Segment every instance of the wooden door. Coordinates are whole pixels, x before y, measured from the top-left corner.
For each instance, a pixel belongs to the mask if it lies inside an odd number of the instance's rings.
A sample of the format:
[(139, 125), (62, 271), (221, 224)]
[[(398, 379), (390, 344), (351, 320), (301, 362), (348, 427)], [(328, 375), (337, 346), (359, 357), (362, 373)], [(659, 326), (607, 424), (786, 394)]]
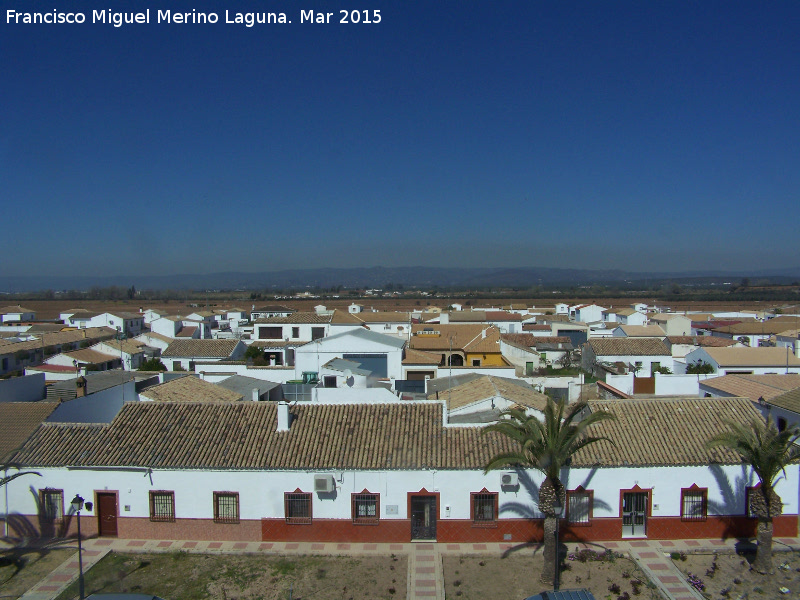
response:
[(101, 492), (97, 492), (97, 507), (98, 531), (100, 536), (108, 536), (115, 537), (118, 535), (117, 526), (117, 499), (115, 493)]

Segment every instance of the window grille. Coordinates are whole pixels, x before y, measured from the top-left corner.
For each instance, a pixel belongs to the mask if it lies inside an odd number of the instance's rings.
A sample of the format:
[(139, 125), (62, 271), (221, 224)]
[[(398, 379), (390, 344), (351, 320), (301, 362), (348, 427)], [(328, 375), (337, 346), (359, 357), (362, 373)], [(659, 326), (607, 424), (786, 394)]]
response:
[(43, 516), (48, 520), (58, 523), (63, 522), (63, 490), (44, 489), (40, 491), (40, 497)]
[(175, 522), (174, 491), (150, 491), (150, 520), (162, 522)]
[(295, 493), (285, 493), (285, 514), (286, 522), (290, 524), (311, 524), (311, 493), (295, 492)]
[(218, 523), (239, 523), (239, 494), (234, 492), (214, 492), (214, 521)]
[(575, 525), (587, 525), (590, 523), (591, 503), (591, 492), (568, 492), (568, 498), (567, 517), (568, 523)]
[(497, 516), (496, 512), (497, 500), (497, 493), (472, 493), (473, 518), (473, 522), (479, 524), (492, 524), (496, 522)]
[(368, 523), (373, 524), (379, 522), (379, 496), (376, 494), (354, 494), (352, 502), (352, 513), (353, 523), (360, 524)]
[(707, 517), (707, 505), (705, 491), (684, 491), (682, 495), (682, 503), (681, 516), (683, 521), (704, 521)]

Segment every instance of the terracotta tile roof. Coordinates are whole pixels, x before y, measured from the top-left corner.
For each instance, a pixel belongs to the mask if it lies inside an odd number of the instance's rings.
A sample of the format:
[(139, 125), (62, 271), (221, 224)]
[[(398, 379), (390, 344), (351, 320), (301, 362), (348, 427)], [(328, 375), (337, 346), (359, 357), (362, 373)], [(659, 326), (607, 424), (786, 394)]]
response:
[(441, 361), (441, 355), (418, 350), (411, 348), (407, 348), (401, 364), (418, 365), (439, 365)]
[[(277, 433), (277, 406), (273, 403), (239, 402), (214, 404), (129, 402), (109, 425), (44, 424), (37, 429), (15, 458), (26, 467), (91, 466), (193, 469), (356, 469), (373, 470), (458, 469), (481, 470), (493, 455), (514, 449), (510, 441), (494, 433), (481, 436), (481, 427), (443, 428), (441, 402), (408, 402), (392, 404), (298, 405), (291, 409), (293, 416), (290, 431)], [(738, 456), (721, 449), (705, 450), (705, 440), (724, 429), (723, 418), (747, 422), (760, 417), (748, 399), (724, 399), (637, 400), (593, 401), (592, 410), (603, 409), (617, 414), (619, 421), (603, 422), (592, 428), (592, 435), (606, 436), (616, 441), (616, 447), (603, 441), (578, 452), (572, 466), (593, 466), (704, 465), (713, 460), (725, 464), (739, 464)]]
[(0, 430), (0, 460), (4, 459), (8, 454), (20, 446), (49, 415), (60, 405), (56, 402), (40, 402), (0, 402), (0, 422), (2, 426)]
[(33, 467), (60, 466), (129, 466), (161, 468), (316, 469), (481, 469), (495, 453), (511, 450), (510, 442), (495, 435), (482, 436), (479, 428), (443, 428), (442, 423), (442, 404), (437, 402), (383, 404), (297, 405), (291, 409), (293, 416), (290, 431), (277, 433), (277, 405), (273, 403), (240, 402), (211, 404), (131, 402), (126, 404), (111, 424), (106, 426), (42, 425), (18, 455), (19, 462)]
[(599, 338), (590, 340), (584, 344), (589, 346), (596, 356), (671, 356), (670, 352), (662, 340), (653, 338)]
[(784, 393), (769, 400), (768, 404), (796, 413), (800, 414), (800, 385), (795, 389)]
[(298, 312), (286, 317), (272, 317), (262, 318), (255, 320), (256, 324), (320, 324), (330, 323), (332, 318), (332, 314), (320, 314), (313, 312)]
[(551, 331), (551, 326), (546, 324), (526, 323), (522, 324), (523, 331)]
[(602, 421), (591, 428), (591, 436), (603, 436), (616, 441), (615, 446), (605, 440), (591, 445), (576, 454), (573, 460), (574, 467), (634, 465), (638, 466), (705, 465), (714, 462), (725, 464), (736, 464), (740, 462), (738, 455), (729, 450), (721, 448), (707, 450), (704, 443), (714, 435), (727, 430), (724, 420), (748, 423), (754, 419), (762, 419), (750, 400), (742, 398), (690, 398), (686, 399), (646, 399), (595, 401), (589, 403), (592, 410), (605, 410), (615, 415), (618, 419)]
[(194, 334), (198, 328), (197, 326), (185, 326), (176, 334), (176, 338), (192, 338)]
[(401, 322), (408, 323), (410, 326), (411, 320), (410, 313), (398, 312), (363, 312), (350, 315), (355, 318), (357, 321), (367, 323), (396, 323)]
[(620, 325), (619, 329), (625, 333), (627, 337), (640, 337), (663, 338), (666, 336), (666, 332), (658, 325)]
[(458, 385), (447, 390), (428, 395), (428, 399), (436, 399), (445, 400), (450, 410), (465, 406), (494, 397), (502, 397), (521, 406), (543, 411), (547, 402), (547, 396), (536, 391), (526, 383), (493, 376), (483, 376), (477, 379)]
[(450, 323), (483, 323), (487, 320), (486, 311), (478, 310), (466, 310), (462, 311), (447, 311), (448, 318)]
[[(522, 333), (508, 334), (504, 333), (500, 335), (501, 342), (502, 341), (524, 349), (530, 349), (535, 346), (538, 337), (528, 333)], [(546, 338), (538, 338), (542, 340)], [(547, 339), (552, 339), (548, 337)]]
[(298, 312), (294, 309), (290, 308), (283, 305), (267, 305), (253, 310), (250, 312), (289, 312), (293, 313)]
[(522, 321), (523, 317), (520, 313), (511, 313), (503, 311), (486, 311), (486, 321), (507, 322), (513, 321), (518, 322)]
[(746, 397), (753, 401), (763, 398), (768, 401), (789, 391), (800, 387), (800, 374), (774, 374), (766, 375), (744, 374), (731, 374), (718, 377), (710, 378), (700, 382), (700, 386), (711, 388), (732, 396)]
[(702, 347), (727, 347), (738, 343), (734, 340), (715, 336), (704, 335), (702, 336), (666, 336), (670, 344), (692, 345)]
[(11, 342), (0, 340), (0, 354), (11, 353), (21, 350), (26, 350), (28, 351), (44, 347), (56, 345), (80, 343), (87, 341), (90, 343), (111, 339), (118, 333), (113, 329), (106, 327), (97, 327), (75, 330), (42, 333), (36, 340), (20, 342)]
[(187, 375), (162, 384), (149, 387), (141, 392), (140, 395), (153, 401), (160, 402), (232, 402), (242, 400), (243, 395), (211, 383), (201, 380), (195, 376)]
[(768, 335), (779, 334), (796, 327), (796, 324), (792, 322), (770, 320), (765, 322), (744, 322), (715, 328), (713, 332), (718, 332), (730, 335)]
[(720, 366), (725, 367), (754, 367), (758, 366), (767, 367), (800, 367), (800, 359), (784, 348), (772, 347), (736, 347), (718, 348), (713, 347), (704, 349)]
[(216, 339), (209, 340), (187, 339), (185, 340), (176, 340), (170, 343), (168, 347), (162, 353), (163, 357), (177, 358), (181, 357), (188, 358), (194, 357), (203, 358), (229, 358), (240, 341), (236, 340)]
[(121, 351), (130, 354), (142, 353), (144, 344), (145, 343), (132, 338), (121, 341), (113, 339), (102, 342), (104, 344), (118, 351)]
[(65, 356), (72, 360), (76, 360), (81, 363), (98, 364), (120, 359), (121, 357), (87, 348), (63, 353), (63, 356)]
[(151, 331), (152, 332), (147, 332), (140, 335), (134, 339), (145, 338), (151, 338), (165, 342), (170, 343), (173, 341), (173, 338)]
[(338, 310), (334, 310), (333, 314), (330, 317), (330, 324), (350, 324), (359, 325), (364, 322), (358, 318), (353, 314), (346, 311)]
[(7, 306), (0, 308), (0, 314), (5, 314), (28, 313), (35, 313), (36, 311), (22, 307), (19, 305), (14, 305), (10, 306)]
[[(411, 337), (408, 346), (415, 349), (426, 351), (438, 350), (443, 351), (449, 350), (451, 336), (453, 350), (466, 350), (469, 345), (470, 352), (491, 352), (496, 353), (500, 352), (499, 345), (499, 331), (496, 327), (479, 324), (413, 324)], [(432, 335), (428, 334), (418, 335), (427, 329), (437, 332)], [(483, 342), (490, 341), (484, 345), (486, 350), (476, 349), (481, 345), (478, 340)], [(482, 330), (487, 330), (487, 338), (482, 338)]]

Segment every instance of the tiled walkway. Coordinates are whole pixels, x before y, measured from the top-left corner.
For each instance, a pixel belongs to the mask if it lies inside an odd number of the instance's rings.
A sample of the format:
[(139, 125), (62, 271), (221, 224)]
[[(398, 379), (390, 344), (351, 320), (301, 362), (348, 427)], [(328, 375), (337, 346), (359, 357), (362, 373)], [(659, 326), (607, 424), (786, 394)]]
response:
[[(408, 555), (407, 600), (444, 600), (444, 581), (442, 569), (442, 554), (500, 556), (510, 548), (509, 543), (463, 544), (441, 543), (389, 544), (337, 543), (233, 542), (136, 540), (101, 538), (84, 541), (83, 564), (86, 571), (109, 552), (161, 552), (180, 551), (196, 553), (239, 553), (350, 555), (380, 555), (403, 554)], [(711, 549), (733, 550), (737, 540), (687, 540), (669, 541), (639, 540), (607, 542), (592, 545), (592, 549), (605, 548), (628, 555), (635, 560), (657, 586), (663, 597), (668, 600), (702, 600), (702, 596), (691, 587), (669, 558), (669, 552), (688, 552)], [(77, 578), (78, 565), (77, 552), (30, 590), (22, 596), (22, 600), (52, 600)], [(800, 550), (800, 538), (775, 538), (774, 550), (787, 549)]]

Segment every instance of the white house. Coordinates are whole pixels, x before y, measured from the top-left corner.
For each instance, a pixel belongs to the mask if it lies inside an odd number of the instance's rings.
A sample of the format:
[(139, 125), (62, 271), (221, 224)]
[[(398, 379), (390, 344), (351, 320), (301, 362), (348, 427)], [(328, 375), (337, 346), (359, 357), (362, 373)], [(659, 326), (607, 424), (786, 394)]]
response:
[(625, 325), (643, 326), (647, 324), (647, 316), (644, 312), (639, 312), (631, 308), (623, 308), (617, 309), (609, 308), (604, 313), (604, 319), (606, 322), (617, 323)]
[(77, 311), (70, 311), (65, 313), (61, 313), (62, 320), (67, 324), (73, 327), (80, 328), (107, 327), (121, 331), (127, 337), (133, 337), (140, 334), (143, 330), (144, 326), (144, 316), (140, 314), (127, 312), (118, 312), (114, 313), (108, 312), (97, 313)]
[(214, 339), (210, 340), (190, 339), (174, 340), (162, 353), (162, 362), (171, 370), (184, 370), (194, 372), (199, 364), (208, 362), (231, 361), (237, 361), (243, 357), (247, 347), (244, 343), (239, 340)]
[(692, 334), (692, 319), (682, 314), (668, 313), (660, 313), (655, 315), (651, 316), (650, 321), (651, 324), (660, 326), (664, 330), (666, 335), (675, 336), (687, 336)]
[(787, 348), (765, 347), (760, 348), (744, 347), (728, 347), (724, 348), (712, 347), (700, 347), (685, 356), (686, 365), (695, 364), (701, 361), (712, 365), (715, 373), (723, 374), (771, 374), (800, 373), (800, 359)]
[(584, 323), (597, 323), (603, 321), (603, 314), (606, 310), (606, 309), (595, 304), (582, 304), (580, 305), (571, 306), (569, 310), (569, 317), (571, 321), (576, 321)]
[(285, 317), (277, 317), (259, 318), (254, 323), (253, 340), (268, 340), (272, 341), (279, 340), (295, 342), (306, 342), (315, 340), (328, 336), (330, 331), (332, 314), (321, 314), (309, 312), (298, 312)]
[(145, 360), (144, 343), (134, 339), (129, 340), (110, 340), (98, 343), (91, 347), (99, 352), (120, 357), (123, 370), (137, 370)]
[(14, 306), (8, 306), (0, 308), (0, 323), (20, 322), (35, 321), (35, 311), (16, 305)]
[(258, 309), (253, 305), (250, 315), (252, 321), (269, 318), (280, 317), (287, 317), (298, 311), (294, 309), (281, 305), (269, 305), (258, 308)]
[(598, 367), (604, 365), (614, 365), (619, 362), (628, 370), (634, 370), (639, 377), (651, 377), (654, 370), (660, 367), (664, 367), (674, 372), (673, 358), (667, 347), (661, 340), (652, 338), (624, 338), (615, 337), (611, 338), (591, 339), (582, 346), (582, 366), (585, 371), (592, 372), (598, 372)]
[[(301, 403), (291, 408), (283, 402), (128, 402), (109, 425), (49, 424), (39, 426), (12, 459), (23, 468), (39, 472), (41, 478), (18, 478), (8, 484), (2, 501), (5, 514), (17, 514), (8, 537), (24, 537), (31, 527), (60, 525), (76, 492), (95, 505), (83, 512), (84, 535), (140, 539), (402, 543), (417, 540), (444, 543), (528, 543), (542, 540), (542, 516), (536, 501), (543, 476), (534, 470), (512, 468), (484, 473), (484, 466), (498, 453), (517, 450), (511, 440), (496, 433), (483, 434), (483, 426), (448, 424), (443, 401), (387, 403)], [(761, 417), (747, 399), (697, 399), (592, 401), (590, 410), (607, 410), (618, 418), (595, 424), (591, 433), (605, 439), (577, 452), (562, 479), (567, 489), (566, 511), (560, 527), (563, 542), (599, 540), (752, 537), (757, 524), (745, 507), (758, 479), (736, 454), (724, 448), (706, 449), (706, 439), (727, 429), (726, 420), (744, 422)], [(773, 520), (775, 537), (797, 535), (799, 465), (793, 462), (776, 482), (784, 513)], [(63, 523), (74, 533), (74, 520)]]
[(299, 347), (295, 350), (295, 369), (298, 380), (304, 372), (320, 373), (324, 365), (334, 358), (345, 359), (359, 364), (359, 369), (371, 372), (371, 377), (375, 379), (394, 380), (403, 378), (402, 359), (406, 342), (394, 336), (386, 335), (361, 328), (319, 339)]

